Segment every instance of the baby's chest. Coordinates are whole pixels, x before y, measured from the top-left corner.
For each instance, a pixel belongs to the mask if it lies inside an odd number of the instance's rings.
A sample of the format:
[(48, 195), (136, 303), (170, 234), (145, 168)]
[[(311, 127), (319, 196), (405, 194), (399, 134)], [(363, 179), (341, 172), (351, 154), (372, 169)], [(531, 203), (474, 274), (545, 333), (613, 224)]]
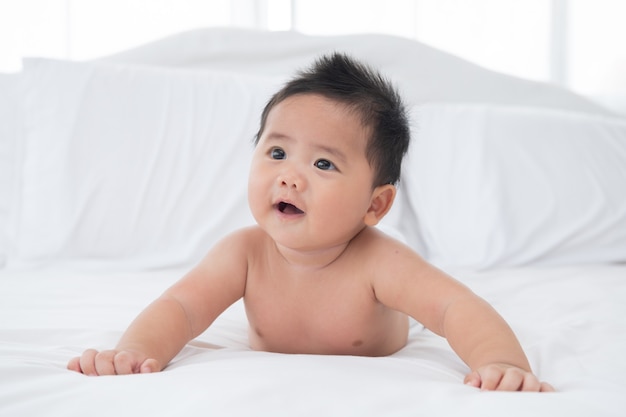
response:
[(247, 287), (244, 299), (250, 327), (251, 342), (255, 348), (287, 352), (336, 353), (353, 353), (354, 349), (365, 344), (367, 340), (372, 340), (377, 328), (381, 327), (384, 320), (383, 308), (376, 300), (372, 292), (358, 283), (339, 283), (335, 285), (324, 282), (315, 283), (310, 282), (305, 285), (283, 285), (257, 282)]

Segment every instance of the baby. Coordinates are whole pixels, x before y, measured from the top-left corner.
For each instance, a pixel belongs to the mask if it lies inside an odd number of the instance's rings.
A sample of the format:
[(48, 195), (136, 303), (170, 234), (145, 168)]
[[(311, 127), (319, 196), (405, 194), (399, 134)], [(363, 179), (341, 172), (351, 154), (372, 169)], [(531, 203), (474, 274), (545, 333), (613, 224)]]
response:
[(90, 375), (103, 375), (160, 372), (188, 342), (203, 333), (226, 308), (243, 297), (249, 324), (249, 343), (254, 350), (289, 353), (380, 356), (389, 355), (403, 348), (407, 341), (409, 315), (437, 334), (446, 337), (452, 348), (471, 369), (464, 383), (487, 390), (553, 391), (552, 387), (536, 378), (519, 343), (509, 326), (489, 305), (463, 285), (426, 262), (411, 249), (374, 228), (391, 207), (395, 197), (402, 159), (408, 148), (410, 134), (404, 105), (392, 85), (376, 72), (340, 53), (320, 58), (310, 70), (301, 73), (274, 95), (263, 111), (249, 176), (248, 203), (258, 225), (234, 232), (217, 243), (199, 264), (142, 312), (127, 329), (115, 349), (98, 352), (91, 348), (69, 362), (68, 369)]

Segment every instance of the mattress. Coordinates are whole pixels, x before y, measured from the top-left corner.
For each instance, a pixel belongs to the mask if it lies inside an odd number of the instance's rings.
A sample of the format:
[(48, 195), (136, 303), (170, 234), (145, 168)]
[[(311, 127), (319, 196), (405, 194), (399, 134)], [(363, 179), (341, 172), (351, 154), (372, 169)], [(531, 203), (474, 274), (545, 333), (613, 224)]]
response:
[(449, 271), (495, 306), (516, 332), (537, 375), (556, 386), (556, 394), (485, 392), (462, 384), (467, 368), (443, 340), (416, 323), (411, 324), (408, 346), (391, 356), (376, 358), (346, 356), (281, 354), (252, 351), (247, 344), (247, 323), (242, 302), (235, 303), (202, 335), (187, 345), (162, 373), (107, 377), (90, 377), (66, 370), (67, 361), (87, 347), (106, 348), (114, 345), (135, 314), (183, 274), (182, 269), (166, 269), (149, 272), (91, 272), (59, 268), (0, 271), (0, 416), (74, 415), (107, 416), (113, 415), (300, 416), (402, 416), (417, 415), (440, 416), (462, 415), (491, 416), (620, 416), (626, 408), (626, 357), (626, 265), (597, 265), (543, 268), (529, 267), (483, 271)]

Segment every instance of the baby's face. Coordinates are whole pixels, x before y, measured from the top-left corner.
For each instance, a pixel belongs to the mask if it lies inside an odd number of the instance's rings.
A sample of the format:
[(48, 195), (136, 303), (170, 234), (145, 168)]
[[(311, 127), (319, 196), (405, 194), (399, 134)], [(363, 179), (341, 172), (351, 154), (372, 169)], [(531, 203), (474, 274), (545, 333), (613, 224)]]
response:
[(370, 205), (373, 191), (373, 172), (366, 157), (368, 129), (363, 127), (357, 114), (348, 110), (344, 105), (319, 95), (307, 94), (289, 97), (275, 106), (268, 115), (263, 133), (254, 152), (249, 179), (248, 197), (251, 210), (257, 222), (279, 245), (299, 250), (314, 250), (336, 246), (347, 242), (365, 226), (364, 217)]

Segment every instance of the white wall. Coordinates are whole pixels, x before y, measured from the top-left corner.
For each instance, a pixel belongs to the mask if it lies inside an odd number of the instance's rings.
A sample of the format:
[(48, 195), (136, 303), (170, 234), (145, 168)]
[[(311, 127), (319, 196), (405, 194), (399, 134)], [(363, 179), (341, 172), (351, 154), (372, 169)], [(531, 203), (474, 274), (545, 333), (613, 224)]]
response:
[(237, 26), (279, 30), (295, 29), (310, 34), (334, 34), (360, 32), (386, 33), (419, 40), (469, 59), (486, 67), (518, 76), (557, 83), (589, 96), (601, 99), (626, 114), (626, 47), (619, 41), (626, 38), (626, 2), (621, 0), (0, 0), (0, 70), (13, 71), (20, 69), (20, 59), (25, 56), (42, 56), (71, 59), (89, 59), (123, 50), (179, 31), (206, 26)]

